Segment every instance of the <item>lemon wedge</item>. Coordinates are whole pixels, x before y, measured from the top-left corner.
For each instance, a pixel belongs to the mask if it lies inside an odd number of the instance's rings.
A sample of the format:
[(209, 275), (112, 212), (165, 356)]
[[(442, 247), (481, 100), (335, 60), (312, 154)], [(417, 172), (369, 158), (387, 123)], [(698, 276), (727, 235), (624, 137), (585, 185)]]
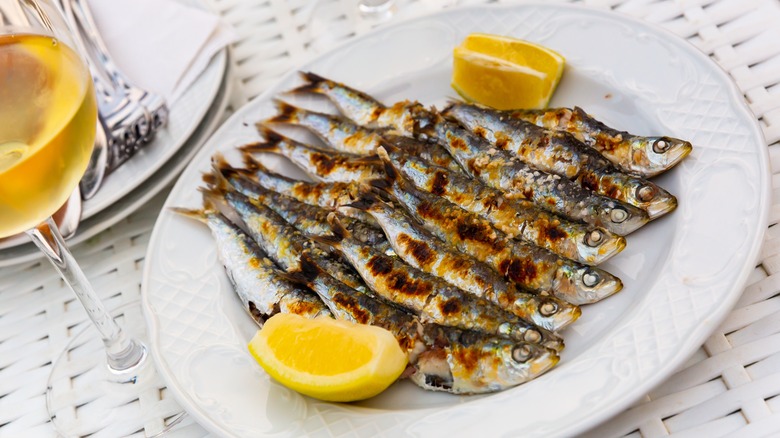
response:
[(454, 48), (452, 86), (464, 99), (486, 105), (498, 109), (541, 109), (547, 106), (563, 74), (565, 59), (558, 53), (542, 46), (526, 41), (504, 36), (474, 33), (468, 36), (459, 47)]
[(406, 367), (407, 359), (396, 340), (390, 332), (382, 328), (326, 318), (308, 319), (297, 315), (281, 313), (270, 318), (248, 344), (249, 351), (266, 372), (283, 385), (301, 393), (321, 400), (344, 402), (360, 400), (375, 396), (384, 390), (397, 379)]

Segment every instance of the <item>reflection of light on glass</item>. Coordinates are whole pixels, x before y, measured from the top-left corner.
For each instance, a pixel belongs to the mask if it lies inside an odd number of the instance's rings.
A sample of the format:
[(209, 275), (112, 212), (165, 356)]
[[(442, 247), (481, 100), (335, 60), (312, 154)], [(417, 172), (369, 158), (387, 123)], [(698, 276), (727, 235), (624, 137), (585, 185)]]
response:
[(363, 17), (370, 18), (379, 21), (383, 21), (392, 17), (393, 13), (393, 7), (395, 3), (395, 0), (360, 0), (358, 3), (358, 9)]
[(305, 36), (307, 49), (314, 53), (321, 53), (349, 39), (402, 18), (406, 19), (437, 11), (457, 5), (459, 0), (318, 0), (310, 3), (305, 14), (309, 17), (306, 25)]

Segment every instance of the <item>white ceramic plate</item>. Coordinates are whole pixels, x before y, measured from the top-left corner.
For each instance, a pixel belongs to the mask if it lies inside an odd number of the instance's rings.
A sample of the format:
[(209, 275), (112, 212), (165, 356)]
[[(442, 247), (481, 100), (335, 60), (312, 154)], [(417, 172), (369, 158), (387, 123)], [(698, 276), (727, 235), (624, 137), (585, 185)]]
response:
[[(539, 379), (504, 392), (483, 396), (453, 396), (422, 391), (408, 382), (399, 382), (373, 400), (351, 404), (326, 403), (303, 397), (273, 382), (249, 356), (245, 345), (257, 329), (238, 302), (216, 256), (215, 246), (207, 228), (164, 209), (155, 227), (145, 265), (143, 297), (155, 361), (177, 399), (200, 424), (215, 433), (228, 436), (298, 436), (302, 435), (373, 436), (382, 433), (392, 436), (484, 436), (491, 435), (554, 436), (578, 433), (627, 407), (673, 371), (719, 323), (737, 299), (758, 252), (767, 223), (769, 196), (767, 151), (760, 129), (733, 83), (710, 59), (682, 40), (652, 26), (616, 14), (562, 5), (516, 5), (452, 10), (385, 28), (347, 44), (301, 67), (360, 88), (388, 103), (407, 98), (438, 105), (453, 94), (449, 86), (452, 49), (471, 31), (504, 34), (539, 42), (562, 53), (569, 63), (552, 105), (580, 105), (611, 126), (642, 134), (667, 134), (693, 142), (695, 151), (678, 167), (655, 181), (679, 197), (679, 209), (628, 237), (627, 250), (602, 267), (624, 279), (625, 287), (622, 293), (584, 309), (583, 316), (563, 333), (567, 346), (559, 365)], [(198, 207), (200, 197), (196, 189), (213, 153), (258, 139), (252, 124), (274, 113), (270, 98), (300, 82), (294, 72), (225, 122), (181, 177), (165, 205)], [(281, 171), (291, 171), (288, 164), (269, 159)]]
[[(147, 178), (130, 192), (111, 204), (80, 223), (78, 231), (68, 242), (71, 247), (80, 243), (86, 241), (134, 212), (167, 186), (178, 176), (223, 119), (223, 115), (227, 106), (230, 93), (227, 76), (223, 74), (223, 79), (216, 95), (204, 118), (200, 122), (196, 130), (191, 134), (186, 142), (152, 175)], [(20, 264), (43, 257), (43, 253), (32, 244), (26, 236), (21, 236), (24, 244), (16, 245), (0, 251), (0, 267)], [(222, 66), (227, 70), (227, 62)]]

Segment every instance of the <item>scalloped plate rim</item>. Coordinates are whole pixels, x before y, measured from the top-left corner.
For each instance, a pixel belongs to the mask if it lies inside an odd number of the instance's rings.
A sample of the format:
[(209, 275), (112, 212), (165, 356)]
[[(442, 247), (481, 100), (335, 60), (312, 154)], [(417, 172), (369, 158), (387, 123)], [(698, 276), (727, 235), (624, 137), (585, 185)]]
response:
[[(556, 429), (553, 433), (564, 434), (584, 431), (602, 422), (625, 408), (671, 374), (709, 335), (726, 316), (737, 300), (758, 255), (768, 223), (771, 194), (769, 187), (770, 166), (767, 149), (763, 148), (757, 153), (763, 172), (760, 176), (759, 225), (756, 237), (751, 243), (741, 270), (734, 281), (734, 286), (724, 295), (724, 299), (713, 310), (709, 317), (689, 333), (673, 358), (646, 380), (634, 387), (631, 391), (621, 394), (610, 408), (586, 417), (580, 421), (568, 423)], [(612, 19), (617, 18), (640, 26), (669, 40), (688, 55), (707, 61), (720, 80), (728, 87), (730, 101), (741, 115), (752, 121), (750, 125), (751, 134), (766, 144), (763, 133), (738, 88), (723, 69), (693, 46), (660, 26), (610, 11), (604, 11), (577, 5), (530, 3), (515, 5), (482, 5), (458, 8), (454, 11), (469, 11), (476, 12), (486, 9), (545, 8), (565, 8)], [(291, 79), (298, 70), (319, 62), (332, 54), (365, 38), (369, 38), (389, 29), (427, 20), (432, 17), (453, 12), (453, 10), (444, 10), (385, 27), (339, 45), (333, 49), (318, 56), (280, 78), (274, 85), (230, 117), (236, 120), (251, 112), (258, 103), (266, 100), (275, 93), (278, 85)], [(200, 413), (194, 406), (189, 405), (186, 394), (178, 394), (175, 385), (171, 385), (174, 395), (201, 424), (212, 432), (222, 434), (231, 432)], [(148, 298), (148, 281), (152, 263), (147, 263), (144, 268), (143, 303), (150, 333), (157, 335), (157, 320)], [(227, 123), (214, 134), (189, 167), (195, 167), (214, 151), (215, 142), (226, 130)], [(153, 231), (146, 261), (153, 259), (154, 242), (160, 239), (160, 223), (166, 219), (161, 215)], [(159, 357), (161, 353), (153, 341), (152, 348), (156, 363), (163, 368), (163, 375), (168, 382), (175, 379)], [(185, 183), (183, 175), (172, 191), (172, 195)], [(166, 203), (166, 207), (173, 201), (170, 197)]]

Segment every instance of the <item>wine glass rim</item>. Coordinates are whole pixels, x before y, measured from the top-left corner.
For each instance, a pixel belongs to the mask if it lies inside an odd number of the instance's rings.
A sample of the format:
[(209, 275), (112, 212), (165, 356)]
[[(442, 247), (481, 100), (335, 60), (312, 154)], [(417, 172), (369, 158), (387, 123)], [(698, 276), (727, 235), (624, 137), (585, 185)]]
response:
[(22, 35), (30, 35), (45, 36), (55, 38), (60, 40), (52, 31), (44, 27), (29, 27), (13, 25), (0, 25), (0, 35), (4, 36), (13, 35), (11, 36)]

